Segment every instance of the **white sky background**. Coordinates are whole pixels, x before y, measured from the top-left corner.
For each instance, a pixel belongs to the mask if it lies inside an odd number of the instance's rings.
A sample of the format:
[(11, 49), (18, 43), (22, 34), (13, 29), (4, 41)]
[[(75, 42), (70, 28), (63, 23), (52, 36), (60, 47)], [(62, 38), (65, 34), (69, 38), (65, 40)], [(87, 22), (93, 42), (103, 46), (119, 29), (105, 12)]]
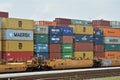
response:
[(0, 11), (4, 11), (9, 12), (10, 17), (19, 18), (31, 19), (38, 20), (55, 20), (53, 19), (57, 17), (70, 18), (75, 19), (88, 20), (99, 19), (112, 20), (116, 20), (120, 21), (120, 0), (0, 0)]

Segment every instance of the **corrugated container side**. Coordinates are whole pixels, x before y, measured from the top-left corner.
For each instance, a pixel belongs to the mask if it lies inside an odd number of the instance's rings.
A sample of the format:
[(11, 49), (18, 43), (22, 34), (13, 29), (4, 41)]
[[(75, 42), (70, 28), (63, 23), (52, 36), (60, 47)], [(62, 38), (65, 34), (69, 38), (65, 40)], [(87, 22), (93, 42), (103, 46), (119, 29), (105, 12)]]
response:
[(107, 51), (120, 51), (120, 44), (104, 44), (104, 50)]
[(51, 40), (49, 40), (51, 44), (60, 44), (61, 42), (61, 36), (57, 35), (52, 35), (52, 37), (51, 35), (49, 39)]
[(103, 31), (101, 30), (94, 30), (94, 37), (103, 37)]
[(34, 26), (34, 33), (37, 34), (48, 34), (48, 27), (46, 26)]
[(42, 44), (47, 43), (48, 43), (48, 35), (46, 34), (34, 34), (34, 41), (35, 45), (37, 43), (44, 43)]
[(8, 18), (9, 17), (9, 13), (7, 12), (0, 12), (0, 17)]
[(93, 35), (80, 34), (75, 34), (74, 38), (75, 36), (75, 42), (93, 42)]
[(58, 52), (54, 53), (50, 52), (49, 54), (49, 58), (50, 60), (55, 59), (61, 59), (61, 53)]
[(98, 44), (100, 45), (95, 45), (94, 47), (94, 51), (97, 52), (104, 52), (104, 44)]
[(61, 35), (61, 28), (59, 27), (51, 27), (50, 25), (49, 30), (49, 34), (52, 35)]
[(2, 42), (2, 46), (5, 46), (1, 48), (4, 50), (2, 51), (33, 51), (34, 49), (33, 41), (4, 41)]
[(93, 51), (93, 43), (87, 42), (75, 42), (74, 45), (74, 50), (75, 52), (82, 51)]
[(12, 51), (8, 52), (4, 52), (2, 53), (3, 55), (2, 56), (4, 60), (11, 60), (9, 59), (18, 60), (26, 60), (24, 61), (28, 60), (32, 60), (31, 59), (33, 56), (33, 51), (29, 52), (23, 52), (25, 51), (19, 52), (20, 51), (16, 52), (10, 52)]
[(2, 31), (3, 37), (2, 35), (2, 40), (33, 40), (33, 31), (31, 30), (15, 30), (7, 29), (3, 29)]
[(93, 52), (88, 52), (84, 51), (86, 52), (74, 52), (74, 57), (79, 58), (89, 59), (93, 59)]
[(48, 44), (34, 44), (34, 52), (48, 52)]
[(49, 44), (49, 49), (51, 50), (48, 50), (52, 53), (56, 53), (55, 52), (61, 53), (61, 44)]
[(2, 21), (2, 28), (9, 29), (20, 29), (25, 30), (23, 29), (28, 30), (33, 30), (33, 20), (22, 19), (12, 18), (3, 18)]
[(73, 36), (62, 36), (62, 42), (63, 44), (67, 43), (68, 44), (72, 44), (73, 42)]
[(101, 28), (99, 29), (103, 30), (104, 36), (107, 37), (120, 37), (120, 29), (110, 28)]
[(95, 58), (104, 58), (104, 52), (95, 52), (94, 55)]
[(73, 52), (73, 44), (62, 44), (62, 52)]
[(38, 52), (34, 53), (34, 56), (40, 58), (45, 59), (49, 59), (49, 54), (44, 52), (40, 53), (42, 52)]
[(102, 26), (100, 27), (105, 26), (111, 27), (110, 26), (110, 21), (104, 20), (93, 20), (92, 22), (94, 27), (95, 26)]
[(71, 36), (73, 35), (73, 28), (69, 27), (62, 27), (61, 29), (61, 33), (62, 35)]
[(56, 26), (56, 22), (48, 21), (40, 21), (40, 25), (47, 26)]
[(116, 51), (107, 51), (109, 52), (104, 52), (105, 59), (106, 58), (120, 58), (120, 52)]
[(97, 44), (104, 44), (104, 38), (102, 37), (95, 37), (94, 39), (94, 43)]
[(73, 28), (73, 33), (78, 34), (84, 34), (93, 35), (93, 27), (91, 26), (87, 26), (75, 25), (71, 25), (69, 26)]
[(107, 44), (120, 44), (120, 37), (104, 37), (104, 43)]
[(73, 57), (73, 53), (72, 52), (66, 53), (67, 52), (63, 53), (62, 52), (61, 58), (62, 56), (62, 59), (72, 58)]
[(2, 41), (0, 39), (0, 53), (2, 50)]
[(2, 40), (2, 30), (0, 28), (0, 40)]

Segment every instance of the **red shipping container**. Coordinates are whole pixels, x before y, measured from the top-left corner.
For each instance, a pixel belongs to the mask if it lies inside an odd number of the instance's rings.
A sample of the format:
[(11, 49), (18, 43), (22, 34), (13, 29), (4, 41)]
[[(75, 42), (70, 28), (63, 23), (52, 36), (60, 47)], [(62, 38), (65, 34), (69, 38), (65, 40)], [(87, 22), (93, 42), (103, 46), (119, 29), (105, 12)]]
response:
[[(49, 55), (49, 59), (52, 59), (50, 60), (55, 59), (61, 59), (61, 53), (57, 52), (55, 53), (50, 53)], [(56, 49), (57, 49), (57, 48), (56, 47)]]
[(93, 46), (96, 48), (94, 48), (95, 50), (93, 51), (98, 52), (104, 52), (104, 45), (100, 44), (102, 45), (97, 45)]
[(62, 42), (63, 44), (68, 43), (68, 44), (71, 43), (69, 44), (73, 43), (73, 36), (62, 36)]
[(18, 60), (25, 60), (23, 61), (30, 60), (33, 56), (33, 52), (3, 52), (2, 55), (3, 59), (6, 60), (11, 60), (9, 59)]
[(0, 12), (0, 17), (7, 18), (8, 18), (8, 12)]
[(56, 22), (57, 26), (69, 26), (71, 23), (71, 19), (61, 18), (55, 18), (54, 22)]
[(75, 42), (74, 44), (74, 48), (75, 52), (80, 51), (93, 51), (93, 43), (89, 42)]
[(60, 53), (61, 51), (61, 45), (59, 44), (50, 44), (50, 48), (49, 46), (50, 52), (54, 53), (52, 52), (56, 52)]
[(104, 52), (95, 52), (94, 54), (94, 58), (104, 58)]

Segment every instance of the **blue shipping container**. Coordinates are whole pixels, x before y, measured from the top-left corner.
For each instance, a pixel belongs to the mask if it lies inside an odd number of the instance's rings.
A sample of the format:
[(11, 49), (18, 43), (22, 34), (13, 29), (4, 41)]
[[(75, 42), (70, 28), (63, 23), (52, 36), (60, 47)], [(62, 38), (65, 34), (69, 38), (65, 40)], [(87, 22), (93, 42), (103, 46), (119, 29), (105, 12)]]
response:
[(34, 44), (34, 52), (48, 52), (48, 44)]
[(57, 35), (54, 35), (50, 36), (49, 40), (50, 38), (50, 43), (55, 44), (60, 44), (61, 42), (61, 36)]
[(101, 30), (94, 30), (94, 37), (103, 37), (103, 31)]
[(49, 59), (49, 54), (48, 53), (44, 53), (36, 52), (35, 51), (34, 56), (40, 58)]
[(76, 34), (75, 37), (75, 42), (93, 42), (93, 36), (92, 35), (88, 35), (84, 34), (86, 35), (82, 34)]
[(103, 37), (97, 37), (95, 38), (94, 39), (94, 43), (97, 44), (104, 44), (104, 42)]
[(61, 33), (62, 35), (66, 35), (70, 36), (73, 35), (73, 28), (69, 27), (62, 27), (61, 29)]
[(50, 25), (49, 30), (49, 34), (52, 35), (61, 35), (61, 28), (59, 27), (51, 27)]

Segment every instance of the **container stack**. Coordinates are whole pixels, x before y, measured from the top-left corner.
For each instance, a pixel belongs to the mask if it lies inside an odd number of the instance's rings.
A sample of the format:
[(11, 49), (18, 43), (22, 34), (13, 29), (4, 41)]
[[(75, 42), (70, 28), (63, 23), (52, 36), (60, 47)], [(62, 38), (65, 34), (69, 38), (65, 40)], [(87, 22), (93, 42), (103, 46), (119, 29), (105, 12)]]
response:
[(61, 27), (62, 43), (62, 47), (61, 45), (62, 51), (62, 55), (61, 56), (63, 59), (68, 58), (72, 58), (73, 56), (73, 29), (70, 27)]
[(3, 39), (2, 46), (5, 46), (3, 47), (2, 48), (2, 52), (3, 50), (2, 55), (3, 59), (8, 60), (12, 59), (15, 60), (26, 60), (31, 59), (31, 58), (33, 55), (33, 20), (22, 19), (8, 18), (3, 18), (1, 19), (2, 23), (2, 34), (5, 36), (2, 36), (2, 41)]
[(94, 57), (97, 58), (103, 58), (104, 57), (103, 52), (104, 54), (104, 41), (103, 37), (104, 39), (103, 35), (103, 31), (101, 30), (94, 30)]
[(61, 57), (61, 28), (59, 27), (53, 26), (49, 26), (49, 50), (50, 48), (49, 53), (49, 59), (60, 59)]
[(69, 26), (72, 27), (73, 27), (74, 37), (74, 57), (78, 58), (82, 58), (87, 59), (85, 58), (93, 59), (93, 28), (91, 24), (93, 23), (90, 21), (76, 20), (72, 20), (72, 25)]
[(120, 29), (119, 28), (115, 29), (117, 28), (104, 28), (102, 29), (104, 33), (104, 49), (105, 53), (104, 51), (104, 57), (107, 58), (120, 58), (120, 53), (119, 55), (120, 51)]
[(37, 58), (41, 58), (48, 59), (49, 57), (49, 55), (48, 50), (49, 52), (48, 45), (48, 27), (46, 26), (45, 26), (38, 25), (34, 26), (34, 56), (39, 57)]

